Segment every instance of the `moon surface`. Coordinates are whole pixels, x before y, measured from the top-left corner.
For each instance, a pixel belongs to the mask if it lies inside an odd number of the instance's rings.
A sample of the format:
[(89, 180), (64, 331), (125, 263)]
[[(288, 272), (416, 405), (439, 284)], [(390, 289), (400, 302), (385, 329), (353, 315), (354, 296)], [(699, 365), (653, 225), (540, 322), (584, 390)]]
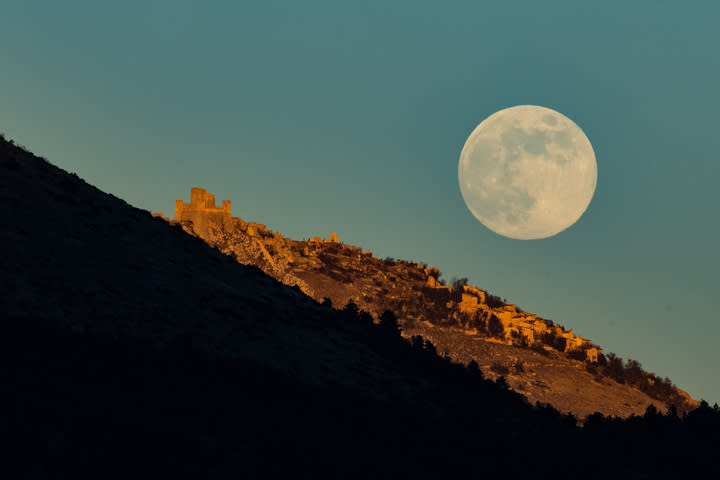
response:
[(555, 235), (573, 225), (587, 209), (595, 191), (597, 180), (597, 165), (594, 151), (586, 135), (572, 120), (556, 111), (541, 106), (523, 105), (500, 110), (488, 117), (476, 127), (467, 140), (461, 152), (458, 168), (460, 190), (468, 208), (475, 217), (489, 229), (506, 237), (525, 240), (546, 238)]

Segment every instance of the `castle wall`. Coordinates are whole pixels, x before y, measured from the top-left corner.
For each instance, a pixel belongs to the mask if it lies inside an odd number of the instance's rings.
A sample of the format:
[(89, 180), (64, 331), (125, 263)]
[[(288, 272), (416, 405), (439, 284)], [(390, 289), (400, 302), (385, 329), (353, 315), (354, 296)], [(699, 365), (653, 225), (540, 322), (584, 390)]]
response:
[(208, 193), (207, 190), (200, 188), (191, 188), (191, 199), (190, 203), (186, 203), (181, 200), (176, 200), (176, 204), (174, 221), (191, 221), (196, 232), (203, 237), (207, 236), (211, 225), (227, 230), (232, 230), (233, 224), (231, 213), (231, 202), (227, 200), (222, 201), (222, 207), (215, 206), (215, 195)]

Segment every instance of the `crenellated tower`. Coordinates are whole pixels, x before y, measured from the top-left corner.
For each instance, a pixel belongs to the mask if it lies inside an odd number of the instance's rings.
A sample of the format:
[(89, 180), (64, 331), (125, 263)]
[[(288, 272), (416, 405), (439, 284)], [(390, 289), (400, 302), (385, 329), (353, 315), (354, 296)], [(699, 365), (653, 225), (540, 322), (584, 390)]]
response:
[(230, 200), (222, 200), (222, 207), (215, 206), (215, 195), (210, 193), (204, 189), (195, 187), (191, 189), (191, 200), (189, 204), (181, 200), (176, 199), (174, 221), (191, 221), (197, 233), (206, 239), (211, 224), (229, 231), (232, 227), (231, 206)]

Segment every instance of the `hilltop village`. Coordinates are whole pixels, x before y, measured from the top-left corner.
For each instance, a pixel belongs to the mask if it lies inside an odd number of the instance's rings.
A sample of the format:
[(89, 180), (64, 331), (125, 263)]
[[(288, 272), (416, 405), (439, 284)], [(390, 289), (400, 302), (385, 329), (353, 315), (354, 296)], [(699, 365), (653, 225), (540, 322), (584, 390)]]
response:
[[(216, 196), (201, 188), (192, 188), (190, 203), (176, 199), (174, 217), (170, 222), (179, 225), (243, 263), (256, 265), (279, 280), (299, 288), (318, 301), (328, 298), (338, 307), (351, 300), (376, 318), (388, 306), (404, 321), (414, 325), (418, 322), (440, 323), (447, 321), (463, 327), (466, 336), (490, 334), (488, 340), (509, 345), (560, 351), (591, 363), (597, 362), (602, 350), (589, 341), (536, 315), (519, 310), (515, 305), (492, 301), (487, 291), (468, 285), (449, 286), (443, 284), (437, 267), (428, 267), (420, 262), (378, 259), (369, 251), (340, 242), (337, 233), (333, 232), (328, 238), (314, 237), (304, 241), (295, 241), (269, 229), (263, 224), (245, 221), (231, 215), (231, 200), (223, 200), (221, 206), (216, 206)], [(428, 308), (414, 307), (418, 302), (427, 304)], [(159, 212), (152, 215), (163, 217)]]

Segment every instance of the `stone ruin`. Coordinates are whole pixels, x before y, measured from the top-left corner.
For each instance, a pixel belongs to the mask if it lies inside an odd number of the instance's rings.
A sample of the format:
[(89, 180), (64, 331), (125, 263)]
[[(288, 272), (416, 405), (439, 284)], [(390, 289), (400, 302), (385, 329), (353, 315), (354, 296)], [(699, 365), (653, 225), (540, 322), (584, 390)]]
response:
[[(267, 229), (264, 224), (243, 221), (240, 217), (232, 217), (230, 200), (223, 200), (221, 207), (216, 206), (216, 197), (205, 189), (194, 187), (191, 191), (191, 199), (189, 204), (181, 200), (176, 200), (173, 222), (192, 222), (195, 233), (209, 242), (213, 237), (211, 233), (211, 227), (227, 232), (234, 232), (240, 229), (255, 241), (260, 248), (263, 255), (274, 266), (274, 261), (266, 248), (284, 240), (282, 235)], [(312, 243), (340, 243), (336, 232), (332, 232), (329, 239), (314, 237), (309, 241)], [(291, 264), (294, 260), (289, 256), (288, 252), (280, 251), (286, 258)], [(152, 215), (165, 219), (162, 213), (157, 212)]]
[(231, 204), (230, 200), (223, 200), (221, 208), (215, 205), (215, 195), (202, 188), (191, 188), (191, 199), (190, 203), (186, 203), (182, 200), (176, 200), (175, 209), (174, 221), (178, 222), (187, 221), (191, 221), (197, 233), (204, 238), (208, 237), (210, 223), (212, 223), (226, 230), (231, 230), (233, 226), (233, 222), (231, 214)]
[[(596, 363), (602, 350), (596, 347), (587, 339), (575, 335), (571, 329), (567, 331), (558, 326), (550, 325), (543, 319), (533, 314), (521, 311), (514, 305), (509, 304), (493, 308), (487, 305), (487, 292), (472, 286), (463, 285), (459, 302), (448, 302), (448, 308), (457, 307), (457, 312), (469, 316), (477, 314), (487, 320), (493, 315), (503, 327), (502, 340), (509, 344), (522, 340), (528, 346), (538, 343), (545, 334), (552, 334), (557, 338), (562, 339), (562, 351), (566, 353), (581, 351), (585, 353), (586, 360), (592, 363)], [(431, 288), (453, 290), (450, 286), (441, 285), (437, 279), (439, 271), (436, 266), (423, 269), (426, 276), (426, 286)]]

